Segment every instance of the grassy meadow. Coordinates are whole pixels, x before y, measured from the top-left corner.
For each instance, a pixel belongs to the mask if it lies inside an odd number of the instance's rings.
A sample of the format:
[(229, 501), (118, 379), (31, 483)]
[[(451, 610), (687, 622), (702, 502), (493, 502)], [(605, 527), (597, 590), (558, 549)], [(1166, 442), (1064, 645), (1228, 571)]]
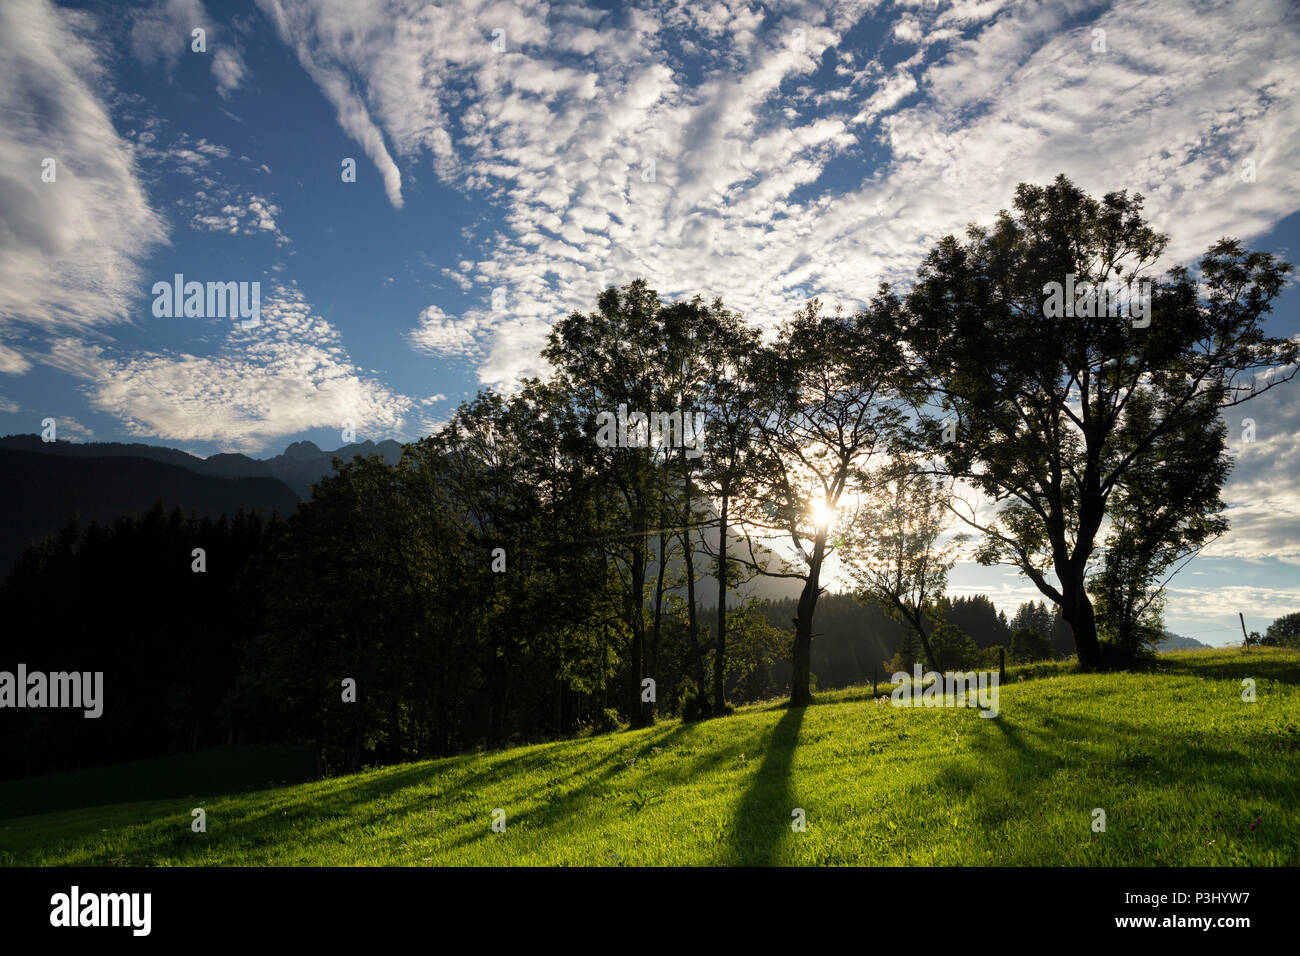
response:
[[(1077, 674), (1065, 663), (1009, 672), (995, 720), (963, 708), (899, 708), (865, 688), (820, 693), (814, 706), (790, 710), (777, 702), (743, 707), (730, 717), (693, 724), (665, 720), (652, 728), (401, 765), (348, 776), (237, 792), (229, 777), (210, 773), (192, 793), (0, 819), (0, 865), (226, 866), (231, 865), (1065, 865), (1300, 865), (1300, 651), (1256, 648), (1170, 653), (1152, 673)], [(119, 769), (101, 767), (64, 786), (57, 777), (0, 784), (0, 805), (26, 806), (36, 786), (67, 804), (78, 789), (89, 804)], [(206, 810), (207, 833), (192, 833), (190, 810)], [(1255, 703), (1242, 701), (1242, 678), (1255, 680)], [(491, 830), (495, 808), (505, 810), (505, 832)], [(1105, 810), (1105, 832), (1093, 832), (1094, 808)], [(791, 829), (796, 808), (806, 813), (806, 830)], [(257, 777), (276, 779), (274, 768), (258, 766)]]

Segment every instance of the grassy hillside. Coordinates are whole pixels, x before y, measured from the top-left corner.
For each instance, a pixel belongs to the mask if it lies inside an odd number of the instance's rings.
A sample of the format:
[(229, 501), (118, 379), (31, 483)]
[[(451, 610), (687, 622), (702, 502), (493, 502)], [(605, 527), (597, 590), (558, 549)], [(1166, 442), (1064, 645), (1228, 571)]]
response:
[(313, 778), (316, 764), (309, 750), (275, 746), (253, 746), (236, 748), (221, 748), (8, 781), (0, 783), (0, 822), (11, 817), (160, 797), (180, 797), (199, 792), (227, 794)]
[[(966, 709), (903, 709), (863, 692), (830, 692), (806, 710), (756, 705), (727, 718), (689, 726), (670, 721), (650, 729), (399, 766), (346, 777), (233, 795), (208, 792), (181, 799), (104, 806), (0, 821), (0, 865), (691, 864), (1294, 865), (1300, 862), (1300, 652), (1270, 649), (1170, 653), (1152, 674), (1078, 675), (1048, 666), (1001, 689), (1000, 717), (986, 720)], [(190, 809), (201, 805), (207, 811), (207, 834), (190, 832)], [(1257, 702), (1243, 703), (1241, 679), (1254, 678)], [(494, 807), (506, 810), (506, 832), (490, 830)], [(793, 809), (806, 811), (807, 832), (791, 831)], [(1092, 832), (1093, 808), (1106, 811), (1106, 832)]]

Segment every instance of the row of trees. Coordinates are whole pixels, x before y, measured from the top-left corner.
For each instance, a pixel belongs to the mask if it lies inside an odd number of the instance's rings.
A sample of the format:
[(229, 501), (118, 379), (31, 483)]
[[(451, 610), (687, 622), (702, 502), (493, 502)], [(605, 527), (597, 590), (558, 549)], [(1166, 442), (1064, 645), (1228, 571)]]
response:
[[(456, 599), (434, 602), (461, 628), (488, 627), (494, 670), (485, 679), (506, 709), (516, 663), (540, 653), (548, 675), (572, 674), (615, 694), (634, 726), (652, 721), (659, 688), (688, 677), (714, 713), (725, 712), (732, 588), (756, 573), (794, 580), (800, 590), (791, 619), (789, 697), (795, 706), (811, 701), (814, 618), (833, 557), (863, 599), (883, 606), (916, 638), (929, 665), (942, 668), (974, 643), (945, 619), (946, 572), (969, 540), (979, 561), (1014, 565), (1034, 583), (1068, 627), (1082, 667), (1125, 664), (1160, 635), (1161, 592), (1169, 574), (1226, 528), (1219, 493), (1229, 467), (1222, 412), (1293, 377), (1297, 343), (1267, 336), (1262, 324), (1291, 266), (1223, 239), (1191, 270), (1151, 274), (1168, 240), (1143, 222), (1141, 198), (1121, 192), (1093, 200), (1062, 176), (1048, 187), (1019, 186), (1013, 212), (937, 244), (905, 296), (886, 286), (859, 312), (826, 311), (815, 298), (766, 338), (718, 300), (665, 303), (643, 280), (600, 294), (594, 312), (570, 314), (553, 327), (545, 353), (555, 373), (508, 398), (487, 393), (459, 409), (448, 428), (413, 447), (395, 474), (401, 520), (412, 522), (410, 551), (435, 536), (452, 551)], [(1077, 288), (1123, 285), (1146, 305), (1141, 322), (1083, 306), (1064, 319), (1044, 308), (1044, 288), (1062, 281)], [(701, 413), (707, 423), (704, 450), (671, 426)], [(700, 620), (702, 576), (717, 584), (712, 627)], [(1021, 654), (1043, 653), (1041, 628), (1022, 636)], [(670, 413), (657, 429), (632, 426), (640, 414)], [(428, 601), (428, 585), (417, 579), (405, 600)], [(430, 627), (409, 615), (404, 633)], [(971, 537), (950, 533), (955, 515)], [(499, 548), (508, 571), (490, 569)]]
[[(247, 513), (211, 521), (156, 507), (105, 526), (71, 521), (61, 533), (29, 548), (0, 585), (0, 612), (6, 622), (6, 654), (35, 671), (99, 670), (105, 674), (102, 716), (87, 721), (78, 710), (18, 709), (6, 711), (6, 733), (0, 740), (0, 779), (231, 744), (270, 741), (308, 744), (327, 770), (571, 733), (584, 726), (614, 726), (626, 656), (617, 610), (596, 586), (559, 592), (552, 586), (580, 569), (560, 528), (534, 527), (532, 539), (556, 544), (530, 554), (521, 548), (499, 561), (455, 563), (455, 551), (477, 554), (484, 545), (464, 530), (430, 523), (464, 514), (446, 460), (430, 473), (430, 457), (411, 451), (402, 469), (358, 459), (319, 485), (312, 503), (289, 522)], [(919, 661), (899, 622), (847, 592), (819, 600), (813, 671), (827, 687), (861, 683), (889, 670), (890, 657)], [(727, 698), (743, 702), (773, 697), (789, 687), (790, 624), (798, 599), (733, 606), (724, 663)], [(659, 619), (661, 711), (697, 718), (713, 707), (690, 652), (679, 568), (666, 571), (672, 610)], [(985, 649), (1007, 643), (1014, 628), (1051, 626), (1045, 605), (1026, 605), (1008, 622), (986, 596), (945, 601), (944, 620)], [(512, 496), (510, 509), (520, 521), (530, 510)], [(706, 668), (711, 673), (713, 644), (702, 639)], [(501, 535), (504, 522), (480, 521)], [(429, 477), (445, 494), (431, 498)]]
[(87, 720), (78, 709), (6, 708), (0, 743), (0, 779), (234, 743), (239, 724), (229, 699), (240, 669), (239, 650), (245, 636), (259, 631), (260, 590), (244, 574), (284, 530), (283, 522), (242, 511), (230, 518), (211, 519), (166, 512), (160, 504), (142, 515), (126, 515), (108, 525), (70, 521), (61, 532), (27, 548), (0, 585), (5, 672), (25, 663), (28, 672), (103, 672), (103, 715)]
[[(758, 574), (796, 583), (788, 647), (790, 703), (811, 701), (814, 618), (833, 567), (900, 624), (929, 667), (957, 666), (980, 645), (950, 617), (946, 577), (960, 549), (970, 546), (978, 561), (1016, 566), (1057, 610), (1084, 668), (1127, 663), (1157, 636), (1166, 577), (1225, 528), (1219, 492), (1229, 467), (1221, 412), (1293, 377), (1297, 343), (1264, 335), (1263, 322), (1290, 266), (1226, 239), (1214, 245), (1198, 266), (1149, 277), (1167, 241), (1141, 219), (1141, 198), (1120, 192), (1095, 201), (1062, 177), (1049, 187), (1023, 186), (993, 226), (939, 241), (905, 295), (883, 285), (865, 309), (849, 314), (812, 300), (766, 338), (718, 300), (663, 301), (643, 280), (602, 292), (593, 312), (569, 314), (552, 328), (545, 354), (554, 372), (505, 396), (488, 391), (461, 406), (445, 429), (407, 447), (396, 469), (375, 459), (339, 464), (256, 563), (255, 627), (248, 636), (237, 711), (319, 744), (331, 765), (356, 767), (366, 754), (393, 760), (580, 722), (649, 724), (663, 706), (723, 714), (729, 691), (757, 684), (779, 638), (764, 615), (736, 605), (739, 585)], [(1044, 286), (1150, 285), (1145, 325), (1088, 307), (1065, 319), (1046, 314)], [(1019, 654), (1042, 654), (1042, 630), (1026, 620), (1005, 636)], [(702, 413), (703, 444), (681, 426)], [(355, 701), (332, 691), (351, 680)], [(715, 614), (704, 620), (706, 580)]]

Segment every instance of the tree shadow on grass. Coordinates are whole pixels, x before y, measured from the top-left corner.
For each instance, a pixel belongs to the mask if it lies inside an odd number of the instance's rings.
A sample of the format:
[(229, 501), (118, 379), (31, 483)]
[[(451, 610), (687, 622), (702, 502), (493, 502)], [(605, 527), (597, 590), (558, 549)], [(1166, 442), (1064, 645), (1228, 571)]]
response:
[[(1101, 805), (1112, 817), (1108, 865), (1167, 865), (1214, 860), (1200, 852), (1209, 837), (1222, 840), (1225, 834), (1261, 859), (1269, 852), (1290, 853), (1288, 838), (1275, 828), (1252, 833), (1245, 830), (1255, 808), (1270, 806), (1275, 810), (1294, 805), (1294, 749), (1284, 730), (1243, 736), (1242, 730), (1209, 726), (1188, 728), (1152, 737), (1152, 728), (1126, 717), (1053, 713), (1041, 704), (1021, 703), (1018, 723), (1002, 718), (976, 724), (967, 738), (968, 762), (937, 760), (929, 780), (941, 805), (956, 807), (977, 829), (986, 833), (1007, 825), (1037, 827), (1045, 812), (1050, 821), (1062, 800), (1072, 807), (1079, 844), (1102, 841), (1090, 831), (1092, 807)], [(1069, 847), (1049, 847), (1029, 842), (1007, 845), (998, 865), (1041, 865), (1080, 861), (1064, 853)]]
[[(579, 772), (564, 773), (564, 782), (557, 776), (546, 789), (545, 799), (525, 809), (507, 808), (508, 827), (514, 832), (527, 827), (547, 828), (554, 827), (576, 816), (585, 801), (608, 791), (612, 780), (630, 769), (627, 753), (635, 751), (636, 759), (652, 758), (656, 749), (667, 750), (695, 733), (699, 725), (665, 724), (655, 728), (646, 738), (629, 747), (603, 753)], [(447, 844), (449, 850), (460, 849), (493, 836), (486, 824), (482, 829), (470, 832)], [(514, 802), (521, 798), (536, 797), (535, 793), (515, 796)]]
[[(640, 788), (641, 782), (620, 782), (619, 778), (629, 771), (627, 755), (633, 753), (639, 758), (653, 758), (655, 749), (670, 751), (680, 745), (698, 743), (700, 733), (706, 733), (712, 722), (697, 724), (669, 725), (636, 742), (632, 748), (604, 754), (598, 771), (574, 777), (567, 785), (558, 785), (547, 799), (527, 808), (508, 812), (508, 832), (513, 833), (535, 827), (541, 831), (554, 830), (569, 821), (579, 819), (588, 800), (608, 794), (611, 789)], [(754, 751), (754, 740), (737, 739), (703, 744), (707, 752), (685, 765), (672, 766), (657, 783), (645, 783), (652, 797), (670, 791), (681, 783), (707, 776), (743, 756), (742, 751)], [(793, 748), (803, 714), (801, 708), (792, 716), (788, 710), (760, 746), (766, 749), (767, 755), (755, 774), (755, 786), (761, 778), (772, 780), (788, 777)], [(769, 835), (779, 838), (790, 821), (791, 799), (788, 795), (773, 797), (781, 805), (769, 808), (772, 825), (763, 825)], [(494, 837), (486, 825), (453, 839), (445, 848), (453, 851)], [(756, 810), (739, 809), (741, 816), (753, 816)], [(755, 807), (762, 807), (767, 801), (756, 796)], [(725, 851), (721, 862), (731, 862)], [(772, 747), (785, 752), (773, 755)]]
[(1246, 677), (1277, 681), (1281, 683), (1300, 684), (1300, 656), (1274, 654), (1253, 650), (1242, 650), (1239, 656), (1216, 659), (1212, 661), (1201, 661), (1189, 656), (1171, 657), (1159, 657), (1156, 666), (1157, 673), (1217, 680), (1239, 680)]
[(756, 865), (772, 863), (783, 842), (791, 833), (792, 812), (795, 808), (791, 774), (794, 755), (806, 707), (789, 707), (765, 741), (765, 751), (761, 764), (755, 773), (748, 789), (737, 805), (731, 828), (730, 853), (723, 861), (735, 865)]

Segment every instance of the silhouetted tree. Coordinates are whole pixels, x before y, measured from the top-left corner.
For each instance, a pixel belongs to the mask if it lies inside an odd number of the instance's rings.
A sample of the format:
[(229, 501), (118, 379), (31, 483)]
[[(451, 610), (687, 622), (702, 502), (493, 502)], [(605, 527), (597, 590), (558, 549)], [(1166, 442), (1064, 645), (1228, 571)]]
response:
[[(991, 229), (970, 226), (966, 243), (946, 236), (927, 257), (903, 309), (887, 291), (915, 362), (917, 404), (923, 409), (925, 445), (941, 460), (944, 473), (964, 479), (1001, 506), (993, 520), (962, 516), (985, 536), (979, 560), (1016, 565), (1055, 604), (1071, 627), (1081, 666), (1102, 665), (1094, 609), (1085, 586), (1098, 535), (1118, 489), (1134, 483), (1168, 437), (1209, 422), (1208, 411), (1235, 406), (1295, 376), (1296, 341), (1265, 336), (1262, 324), (1291, 267), (1228, 238), (1215, 244), (1199, 263), (1199, 278), (1180, 266), (1152, 285), (1146, 319), (1117, 316), (1096, 293), (1080, 295), (1073, 317), (1056, 316), (1048, 290), (1116, 288), (1115, 302), (1143, 303), (1143, 282), (1168, 242), (1141, 218), (1142, 199), (1120, 191), (1092, 200), (1062, 175), (1050, 187), (1018, 186), (1013, 214), (1003, 212)], [(1128, 415), (1138, 401), (1151, 411), (1138, 427)], [(1261, 379), (1257, 371), (1282, 370)]]
[(803, 585), (794, 621), (790, 703), (799, 707), (812, 701), (810, 665), (813, 617), (822, 588), (821, 575), (824, 563), (849, 524), (835, 515), (839, 506), (865, 490), (871, 469), (882, 460), (902, 429), (903, 415), (895, 390), (902, 357), (889, 316), (873, 310), (852, 317), (824, 314), (815, 299), (779, 329), (776, 341), (756, 354), (753, 376), (760, 386), (761, 415), (754, 468), (753, 494), (744, 519), (747, 528), (764, 532), (756, 537), (790, 537), (798, 557), (773, 567), (755, 551), (752, 533), (746, 563), (764, 574), (800, 580)]

